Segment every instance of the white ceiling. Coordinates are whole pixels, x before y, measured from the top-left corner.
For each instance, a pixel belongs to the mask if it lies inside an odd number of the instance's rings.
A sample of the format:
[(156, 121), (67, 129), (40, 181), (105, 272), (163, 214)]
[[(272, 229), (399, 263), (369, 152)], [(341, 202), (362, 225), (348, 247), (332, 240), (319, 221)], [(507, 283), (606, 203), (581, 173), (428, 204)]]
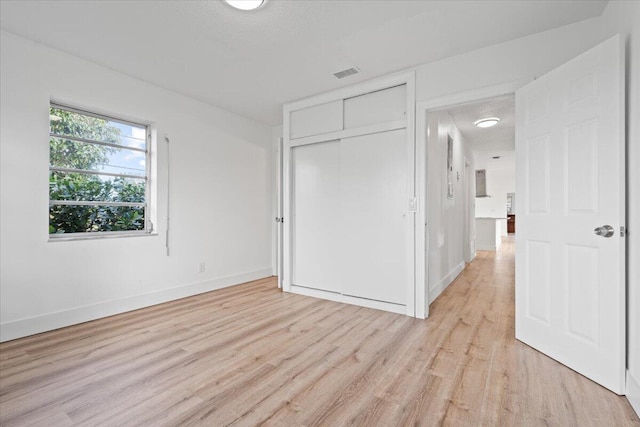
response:
[[(466, 141), (474, 151), (488, 151), (498, 153), (502, 151), (515, 150), (515, 99), (512, 94), (458, 106), (445, 110), (450, 114)], [(474, 125), (474, 121), (489, 117), (499, 117), (500, 121), (497, 125), (490, 128), (480, 128)]]
[[(237, 11), (218, 0), (192, 1), (60, 1), (1, 0), (0, 5), (0, 25), (5, 30), (87, 59), (113, 69), (270, 125), (280, 124), (283, 103), (442, 58), (539, 32), (600, 15), (607, 0), (415, 1), (393, 0), (271, 0), (260, 10), (248, 12)], [(360, 75), (338, 81), (331, 74), (355, 65), (363, 71)]]

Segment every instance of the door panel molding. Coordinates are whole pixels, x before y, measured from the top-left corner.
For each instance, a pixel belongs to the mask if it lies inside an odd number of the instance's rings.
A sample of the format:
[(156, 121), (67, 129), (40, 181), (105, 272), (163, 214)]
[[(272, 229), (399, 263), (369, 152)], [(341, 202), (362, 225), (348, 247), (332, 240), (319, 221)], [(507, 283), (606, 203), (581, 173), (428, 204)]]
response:
[[(610, 224), (616, 231), (625, 224), (624, 54), (623, 40), (616, 35), (516, 91), (516, 194), (526, 195), (523, 204), (517, 203), (518, 232), (516, 236), (516, 338), (620, 395), (625, 392), (626, 331), (625, 238), (617, 232), (609, 237), (595, 235), (594, 228)], [(548, 248), (540, 252), (539, 241), (544, 241)]]

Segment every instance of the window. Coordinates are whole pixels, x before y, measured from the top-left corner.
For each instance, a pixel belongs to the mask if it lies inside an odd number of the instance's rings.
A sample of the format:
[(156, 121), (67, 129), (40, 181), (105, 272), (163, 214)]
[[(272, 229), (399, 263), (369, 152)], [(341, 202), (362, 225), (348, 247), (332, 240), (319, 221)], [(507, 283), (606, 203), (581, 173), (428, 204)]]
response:
[(49, 174), (49, 234), (51, 238), (66, 236), (95, 236), (109, 234), (138, 234), (151, 232), (151, 223), (148, 218), (149, 182), (149, 155), (148, 130), (146, 126), (82, 111), (52, 103), (50, 107)]

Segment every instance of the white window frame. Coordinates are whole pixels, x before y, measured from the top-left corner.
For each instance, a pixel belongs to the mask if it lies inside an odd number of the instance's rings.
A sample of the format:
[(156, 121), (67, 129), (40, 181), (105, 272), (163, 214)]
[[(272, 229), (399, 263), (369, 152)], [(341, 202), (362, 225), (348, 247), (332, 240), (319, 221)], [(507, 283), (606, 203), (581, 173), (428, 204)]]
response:
[[(144, 230), (101, 231), (66, 233), (48, 233), (49, 241), (77, 240), (156, 235), (151, 217), (151, 211), (150, 204), (151, 196), (152, 148), (151, 129), (150, 125), (82, 109), (50, 100), (49, 108), (56, 108), (75, 113), (145, 129), (146, 142), (145, 147), (145, 176), (64, 168), (51, 166), (49, 156), (49, 172), (56, 171), (129, 178), (145, 180), (145, 203), (82, 201), (49, 200), (48, 206), (55, 205), (94, 206), (135, 206), (144, 207)], [(64, 138), (86, 143), (136, 151), (140, 150), (116, 144), (70, 136), (55, 134), (49, 131), (49, 146), (51, 138)]]

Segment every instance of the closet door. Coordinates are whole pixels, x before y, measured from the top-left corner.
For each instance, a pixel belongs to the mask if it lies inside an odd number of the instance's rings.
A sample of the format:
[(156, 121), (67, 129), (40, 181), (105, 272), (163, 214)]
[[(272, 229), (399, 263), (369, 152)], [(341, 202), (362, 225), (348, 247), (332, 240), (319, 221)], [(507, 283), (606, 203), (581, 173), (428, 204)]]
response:
[(340, 175), (341, 220), (340, 225), (341, 233), (338, 245), (342, 254), (341, 280), (342, 294), (403, 305), (407, 304), (407, 291), (409, 264), (407, 221), (409, 222), (407, 208), (408, 156), (406, 128), (385, 132), (342, 139), (340, 147), (341, 170)]
[(340, 141), (330, 141), (321, 143), (296, 147), (292, 149), (293, 195), (292, 217), (293, 235), (293, 260), (292, 283), (298, 286), (340, 293), (340, 258), (337, 250), (341, 244), (339, 215), (340, 211)]

